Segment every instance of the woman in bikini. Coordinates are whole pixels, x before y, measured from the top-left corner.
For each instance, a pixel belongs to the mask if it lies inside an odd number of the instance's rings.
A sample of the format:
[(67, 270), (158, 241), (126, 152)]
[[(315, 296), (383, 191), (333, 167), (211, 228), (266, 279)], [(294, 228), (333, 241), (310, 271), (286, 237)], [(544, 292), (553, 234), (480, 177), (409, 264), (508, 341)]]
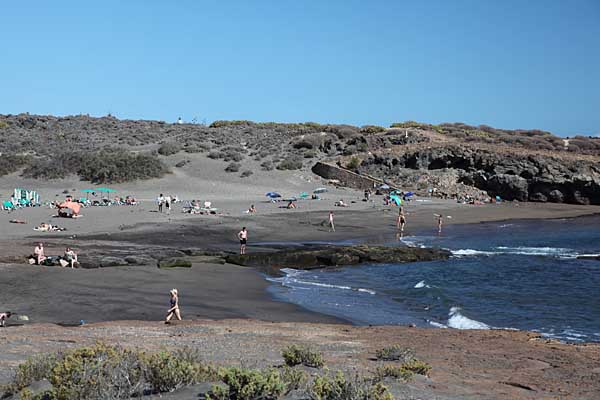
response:
[(178, 299), (178, 291), (177, 289), (173, 289), (169, 292), (170, 294), (170, 306), (172, 306), (168, 309), (165, 323), (168, 324), (174, 315), (178, 320), (182, 320), (179, 308)]

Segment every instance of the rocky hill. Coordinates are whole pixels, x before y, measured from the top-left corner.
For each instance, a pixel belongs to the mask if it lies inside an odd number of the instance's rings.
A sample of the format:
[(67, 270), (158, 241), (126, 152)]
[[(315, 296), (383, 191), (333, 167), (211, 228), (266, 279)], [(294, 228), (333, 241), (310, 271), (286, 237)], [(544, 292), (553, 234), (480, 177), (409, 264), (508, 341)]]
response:
[(233, 173), (238, 172), (241, 163), (254, 166), (255, 171), (278, 169), (283, 170), (309, 169), (318, 161), (327, 161), (362, 174), (368, 174), (407, 189), (447, 197), (477, 196), (484, 194), (523, 201), (560, 202), (583, 204), (600, 204), (600, 139), (578, 136), (567, 140), (540, 130), (503, 130), (485, 126), (474, 127), (460, 123), (433, 125), (411, 121), (393, 124), (390, 128), (375, 126), (326, 125), (314, 123), (257, 123), (249, 121), (217, 121), (208, 126), (193, 124), (172, 124), (159, 121), (120, 120), (111, 116), (96, 118), (83, 115), (64, 117), (20, 115), (0, 115), (0, 175), (15, 173), (39, 179), (53, 179), (76, 173), (84, 180), (100, 183), (120, 182), (159, 177), (169, 172), (165, 161), (176, 155), (198, 153), (213, 159), (222, 160), (224, 169)]

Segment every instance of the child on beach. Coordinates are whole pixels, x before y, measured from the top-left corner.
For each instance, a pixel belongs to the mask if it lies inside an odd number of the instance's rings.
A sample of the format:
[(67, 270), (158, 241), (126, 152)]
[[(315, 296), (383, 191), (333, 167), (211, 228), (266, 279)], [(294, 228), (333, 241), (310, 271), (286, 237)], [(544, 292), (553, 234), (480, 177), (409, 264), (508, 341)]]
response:
[(178, 290), (174, 288), (174, 289), (170, 290), (170, 303), (171, 307), (168, 309), (165, 324), (169, 324), (173, 316), (175, 316), (178, 320), (182, 320), (179, 308), (178, 299)]
[(245, 256), (246, 252), (247, 237), (248, 231), (247, 233), (246, 227), (243, 227), (241, 231), (238, 234), (238, 238), (240, 242), (240, 254)]

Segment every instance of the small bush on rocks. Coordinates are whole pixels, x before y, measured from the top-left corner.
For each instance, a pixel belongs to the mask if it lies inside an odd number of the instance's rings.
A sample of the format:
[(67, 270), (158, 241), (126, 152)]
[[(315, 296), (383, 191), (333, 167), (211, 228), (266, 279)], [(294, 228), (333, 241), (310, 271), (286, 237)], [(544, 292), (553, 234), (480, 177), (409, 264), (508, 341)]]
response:
[(303, 165), (301, 159), (295, 156), (292, 156), (287, 158), (283, 160), (277, 165), (277, 169), (282, 170), (296, 170), (301, 169)]
[(376, 359), (384, 361), (399, 361), (406, 362), (414, 359), (415, 357), (414, 350), (397, 345), (392, 345), (394, 346), (385, 347), (376, 351)]
[(262, 399), (278, 399), (288, 391), (288, 387), (277, 370), (271, 369), (265, 371), (239, 368), (227, 368), (219, 370), (219, 378), (225, 383), (226, 387), (215, 385), (206, 397), (209, 400), (239, 400)]
[(412, 359), (402, 364), (400, 368), (411, 372), (420, 375), (428, 376), (432, 369), (431, 365), (423, 361), (416, 359)]
[(305, 346), (291, 345), (282, 350), (282, 356), (284, 359), (286, 365), (291, 366), (302, 365), (310, 367), (319, 368), (323, 366), (324, 362), (322, 353), (316, 352)]
[(390, 377), (399, 380), (408, 381), (412, 379), (414, 375), (412, 371), (401, 366), (393, 365), (385, 365), (377, 367), (375, 372), (374, 379), (377, 381), (383, 381), (386, 377)]
[(181, 151), (182, 148), (180, 144), (172, 142), (165, 142), (159, 147), (158, 152), (158, 153), (165, 156), (176, 154)]
[(349, 160), (349, 161), (346, 166), (347, 169), (349, 169), (353, 170), (359, 167), (361, 163), (361, 161), (358, 157), (354, 156)]
[(238, 172), (241, 167), (241, 164), (234, 162), (233, 162), (229, 164), (225, 169), (226, 172)]
[(266, 171), (270, 171), (274, 169), (274, 166), (272, 161), (271, 161), (268, 160), (261, 163), (261, 168)]
[(309, 397), (314, 400), (393, 400), (393, 397), (386, 386), (379, 382), (375, 382), (356, 376), (353, 378), (347, 378), (343, 373), (339, 372), (334, 376), (325, 375), (316, 377), (313, 382), (308, 391)]
[(245, 170), (245, 172), (244, 170), (240, 176), (243, 178), (245, 178), (251, 176), (253, 173), (253, 171), (249, 170)]
[(364, 134), (372, 134), (384, 132), (386, 131), (386, 128), (380, 126), (374, 125), (366, 125), (362, 127), (361, 126), (360, 132)]

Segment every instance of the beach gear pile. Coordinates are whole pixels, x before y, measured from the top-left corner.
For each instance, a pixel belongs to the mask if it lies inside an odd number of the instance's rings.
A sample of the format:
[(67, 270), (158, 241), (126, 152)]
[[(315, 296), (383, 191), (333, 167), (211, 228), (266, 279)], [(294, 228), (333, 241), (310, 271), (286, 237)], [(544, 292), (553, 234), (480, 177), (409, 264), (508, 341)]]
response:
[(20, 188), (15, 188), (12, 195), (10, 199), (2, 202), (2, 209), (5, 210), (10, 211), (21, 208), (32, 207), (40, 206), (40, 194), (36, 191)]

